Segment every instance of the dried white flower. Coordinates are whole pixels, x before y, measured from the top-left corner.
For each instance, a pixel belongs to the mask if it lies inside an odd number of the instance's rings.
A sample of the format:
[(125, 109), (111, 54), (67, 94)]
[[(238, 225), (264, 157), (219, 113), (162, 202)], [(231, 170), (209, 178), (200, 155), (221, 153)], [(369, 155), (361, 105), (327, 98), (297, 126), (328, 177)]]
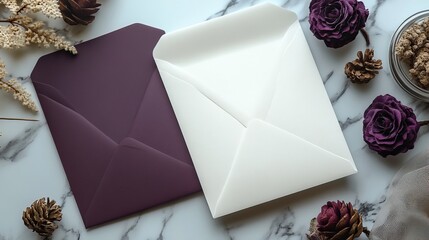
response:
[(50, 47), (52, 46), (58, 49), (63, 49), (77, 55), (77, 50), (72, 44), (72, 43), (66, 40), (65, 37), (58, 35), (53, 29), (45, 27), (45, 23), (42, 21), (35, 21), (31, 18), (26, 16), (22, 16), (15, 22), (17, 22), (25, 27), (25, 31), (23, 35), (25, 36), (24, 41), (26, 45), (32, 44), (31, 43), (39, 45), (37, 46)]
[[(77, 53), (76, 48), (62, 36), (58, 35), (55, 30), (47, 26), (44, 22), (33, 18), (34, 15), (29, 16), (28, 14), (39, 12), (50, 18), (58, 18), (62, 17), (57, 0), (0, 0), (0, 4), (10, 10), (10, 16), (5, 19), (0, 19), (0, 23), (5, 24), (0, 26), (0, 48), (17, 49), (32, 44), (45, 47), (54, 47), (58, 49), (63, 49), (74, 54)], [(6, 74), (4, 63), (0, 61), (0, 89), (10, 93), (25, 106), (34, 111), (38, 111), (36, 105), (31, 99), (31, 96), (20, 83), (16, 79), (5, 80)]]
[(0, 4), (2, 4), (6, 7), (14, 14), (16, 14), (19, 9), (20, 9), (19, 5), (18, 5), (16, 0), (0, 0)]
[(48, 17), (55, 18), (59, 18), (63, 17), (59, 9), (59, 5), (57, 0), (23, 0), (21, 4), (21, 8), (22, 7), (24, 12), (31, 12), (35, 13), (37, 12), (41, 12)]
[(0, 89), (12, 94), (15, 99), (19, 101), (25, 106), (30, 109), (37, 112), (37, 107), (35, 103), (31, 98), (31, 94), (25, 90), (25, 89), (20, 82), (19, 82), (15, 79), (7, 80), (9, 81), (4, 80), (5, 74), (6, 76), (5, 66), (3, 62), (0, 62)]
[(31, 13), (42, 12), (46, 17), (57, 18), (62, 17), (58, 2), (57, 0), (0, 0), (0, 3), (10, 10), (11, 14), (9, 18), (4, 19), (0, 19), (0, 23), (8, 24), (5, 26), (0, 26), (0, 47), (7, 48), (20, 48), (33, 43), (39, 46), (48, 47), (52, 46), (58, 49), (63, 49), (72, 53), (75, 54), (77, 53), (76, 49), (71, 42), (68, 41), (63, 37), (57, 34), (55, 30), (49, 27), (42, 21), (36, 20), (25, 13)]
[(26, 45), (25, 33), (24, 33), (23, 29), (15, 25), (11, 25), (7, 26), (0, 26), (0, 47), (5, 48), (11, 49), (16, 48), (20, 48)]

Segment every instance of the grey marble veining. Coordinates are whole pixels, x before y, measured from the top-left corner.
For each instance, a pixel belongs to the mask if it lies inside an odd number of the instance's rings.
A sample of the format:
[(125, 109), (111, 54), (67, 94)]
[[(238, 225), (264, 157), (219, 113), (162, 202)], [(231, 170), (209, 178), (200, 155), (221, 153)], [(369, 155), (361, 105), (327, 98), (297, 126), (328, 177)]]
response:
[(60, 224), (58, 230), (57, 228), (57, 232), (55, 233), (58, 237), (58, 235), (63, 235), (62, 239), (67, 240), (77, 240), (81, 239), (81, 235), (80, 230), (72, 228), (68, 228), (62, 224)]
[[(130, 232), (131, 232), (136, 228), (140, 221), (141, 217), (140, 215), (139, 217), (137, 217), (132, 225), (126, 229), (125, 233), (121, 236), (121, 240), (127, 240), (131, 239), (129, 237)], [(164, 226), (165, 228), (165, 225)]]
[(164, 232), (167, 226), (167, 225), (172, 217), (173, 217), (174, 213), (173, 212), (169, 212), (171, 213), (168, 213), (162, 221), (162, 227), (156, 240), (164, 240)]
[(373, 223), (375, 222), (377, 215), (381, 208), (381, 205), (385, 202), (386, 198), (386, 196), (382, 194), (379, 201), (373, 202), (359, 202), (358, 198), (356, 201), (357, 202), (354, 206), (358, 209), (359, 213), (361, 213), (363, 220), (366, 224), (368, 222)]
[(375, 6), (373, 6), (369, 16), (368, 18), (367, 27), (370, 28), (375, 26), (376, 24), (376, 20), (377, 14), (382, 6), (387, 0), (376, 0), (376, 2)]
[(19, 155), (33, 142), (37, 135), (41, 127), (45, 125), (45, 123), (43, 122), (36, 122), (30, 127), (26, 128), (23, 132), (12, 139), (8, 141), (6, 145), (0, 147), (0, 160), (3, 160), (13, 162), (17, 160), (19, 160)]
[(340, 90), (341, 91), (336, 92), (330, 99), (330, 100), (333, 105), (337, 103), (346, 92), (349, 87), (350, 87), (351, 83), (350, 81), (346, 80), (345, 80)]
[(363, 118), (364, 117), (360, 114), (358, 115), (353, 117), (349, 117), (343, 122), (344, 121), (339, 121), (340, 126), (343, 131), (352, 125), (360, 122)]
[(207, 20), (209, 20), (213, 18), (219, 17), (224, 15), (227, 14), (228, 10), (232, 7), (236, 5), (241, 1), (239, 0), (232, 0), (228, 2), (225, 8), (208, 17)]
[(57, 203), (61, 208), (65, 208), (64, 207), (69, 199), (73, 196), (73, 192), (69, 189), (66, 193), (62, 194), (62, 195), (60, 199)]
[(293, 237), (300, 236), (300, 230), (296, 231), (295, 226), (296, 218), (294, 213), (290, 208), (286, 208), (283, 212), (274, 219), (270, 227), (269, 232), (265, 238), (263, 239), (266, 240), (275, 240), (288, 239), (292, 239)]
[(334, 73), (334, 70), (331, 71), (322, 79), (324, 84), (325, 84), (330, 80)]
[[(0, 138), (0, 190), (3, 197), (0, 203), (0, 240), (38, 239), (36, 235), (25, 228), (20, 218), (23, 209), (34, 200), (43, 196), (48, 196), (57, 201), (63, 209), (63, 219), (52, 240), (93, 240), (97, 239), (128, 240), (289, 240), (304, 239), (309, 226), (309, 221), (319, 213), (320, 207), (328, 201), (339, 200), (350, 202), (363, 214), (364, 225), (370, 229), (386, 199), (387, 186), (395, 173), (411, 156), (426, 149), (426, 143), (429, 139), (429, 127), (422, 128), (414, 150), (400, 156), (383, 159), (366, 146), (362, 138), (362, 124), (363, 112), (377, 95), (390, 93), (414, 109), (419, 120), (429, 120), (429, 104), (415, 100), (402, 91), (392, 79), (388, 65), (388, 46), (393, 30), (408, 16), (420, 10), (429, 8), (429, 2), (422, 0), (415, 1), (413, 5), (400, 0), (365, 0), (364, 2), (370, 13), (366, 28), (371, 38), (371, 44), (377, 57), (383, 60), (384, 68), (377, 77), (366, 86), (358, 86), (349, 82), (343, 73), (344, 65), (356, 58), (356, 51), (366, 49), (364, 38), (359, 34), (354, 42), (341, 49), (329, 49), (309, 31), (308, 14), (309, 0), (269, 0), (268, 2), (296, 11), (340, 124), (359, 170), (358, 174), (312, 189), (225, 218), (213, 219), (208, 210), (204, 197), (200, 194), (89, 230), (84, 228), (77, 206), (63, 170), (42, 113), (34, 116), (14, 105), (7, 95), (1, 95), (0, 116), (10, 116), (39, 119), (38, 122), (21, 124), (0, 121), (0, 129), (3, 134)], [(57, 26), (60, 32), (76, 43), (136, 22), (144, 23), (170, 31), (224, 15), (266, 1), (262, 0), (243, 0), (199, 1), (183, 0), (173, 3), (167, 0), (152, 2), (136, 0), (104, 1), (95, 22), (86, 28)], [(12, 70), (10, 77), (17, 77), (35, 95), (29, 78), (16, 76), (29, 76), (32, 68), (40, 55), (52, 51), (33, 48), (24, 58), (7, 52), (0, 53)], [(392, 14), (393, 9), (402, 9), (398, 14)]]

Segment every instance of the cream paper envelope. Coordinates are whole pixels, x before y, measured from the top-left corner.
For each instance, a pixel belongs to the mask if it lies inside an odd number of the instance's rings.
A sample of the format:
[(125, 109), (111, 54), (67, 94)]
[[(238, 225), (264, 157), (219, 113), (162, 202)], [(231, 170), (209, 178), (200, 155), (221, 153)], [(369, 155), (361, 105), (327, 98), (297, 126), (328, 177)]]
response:
[(191, 155), (213, 218), (228, 214), (356, 173), (356, 168), (339, 125), (296, 15), (292, 12), (271, 4), (263, 4), (164, 35), (154, 49), (154, 57)]

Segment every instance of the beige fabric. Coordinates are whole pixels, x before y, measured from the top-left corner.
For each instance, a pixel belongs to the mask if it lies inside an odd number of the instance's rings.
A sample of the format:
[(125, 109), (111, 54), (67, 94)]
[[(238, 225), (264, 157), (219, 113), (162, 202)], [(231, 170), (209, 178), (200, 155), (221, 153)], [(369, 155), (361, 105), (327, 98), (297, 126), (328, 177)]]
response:
[(376, 221), (373, 226), (370, 239), (375, 240), (425, 240), (429, 239), (429, 153), (426, 152), (416, 157), (405, 163), (403, 168), (398, 172), (392, 181), (391, 185), (387, 194), (387, 199), (377, 217)]

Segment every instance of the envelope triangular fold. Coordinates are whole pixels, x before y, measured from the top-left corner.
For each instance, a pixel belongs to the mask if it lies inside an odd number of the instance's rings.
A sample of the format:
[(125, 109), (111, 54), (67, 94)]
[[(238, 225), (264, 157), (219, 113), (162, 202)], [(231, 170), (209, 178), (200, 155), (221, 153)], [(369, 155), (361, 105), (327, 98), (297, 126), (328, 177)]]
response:
[[(200, 175), (199, 176), (200, 181), (204, 183), (205, 195), (209, 205), (214, 208), (218, 197), (221, 193), (232, 164), (232, 160), (236, 153), (236, 147), (240, 142), (245, 129), (239, 122), (208, 98), (201, 93), (198, 89), (182, 79), (189, 77), (172, 65), (164, 61), (159, 61), (158, 64), (160, 71), (164, 70), (163, 81), (166, 88), (169, 92), (169, 96), (178, 119), (179, 125), (184, 133), (184, 137), (193, 159), (199, 159), (193, 162)], [(186, 118), (186, 116), (192, 116), (192, 118)], [(216, 179), (216, 181), (211, 181), (211, 179)]]
[(211, 210), (215, 217), (222, 216), (245, 208), (253, 206), (324, 183), (355, 173), (356, 171), (353, 163), (333, 153), (327, 151), (299, 137), (260, 120), (253, 120), (250, 124), (241, 144), (222, 193), (219, 197), (216, 208)]
[[(76, 184), (73, 190), (81, 215), (83, 215), (88, 208), (96, 190), (107, 168), (111, 156), (116, 148), (117, 144), (86, 119), (76, 112), (44, 95), (39, 93), (39, 101), (46, 109), (48, 108), (52, 110), (44, 112), (47, 119), (50, 119), (50, 129), (61, 129), (61, 131), (52, 131), (52, 135), (54, 139), (59, 155), (65, 155), (74, 160), (61, 162), (66, 172), (79, 172), (79, 175), (69, 175), (68, 180)], [(70, 128), (64, 126), (73, 126), (76, 128)], [(93, 147), (92, 142), (98, 143)], [(69, 140), (74, 138), (74, 142)]]
[[(86, 225), (91, 226), (97, 224), (101, 224), (100, 217), (107, 220), (116, 217), (126, 216), (139, 210), (148, 208), (177, 199), (183, 194), (189, 194), (194, 193), (196, 188), (199, 188), (199, 184), (194, 173), (193, 166), (184, 163), (132, 138), (125, 138), (112, 156), (108, 167), (104, 176), (95, 193), (88, 210), (83, 215), (83, 219)], [(123, 205), (121, 209), (114, 207), (119, 204)], [(105, 201), (105, 199), (110, 199), (110, 201)], [(137, 192), (141, 193), (136, 195)]]
[[(140, 107), (135, 117), (129, 136), (154, 148), (170, 156), (190, 165), (192, 165), (191, 159), (176, 119), (163, 84), (160, 78), (158, 70), (154, 70), (151, 78), (140, 105)], [(183, 140), (178, 142), (177, 139)]]
[(280, 57), (276, 69), (275, 84), (276, 88), (272, 98), (271, 104), (264, 119), (276, 126), (299, 136), (310, 142), (336, 154), (346, 159), (352, 159), (342, 132), (319, 73), (315, 62), (311, 61), (312, 55), (298, 21), (295, 21), (284, 36), (288, 39), (283, 39), (283, 45), (280, 51)]

